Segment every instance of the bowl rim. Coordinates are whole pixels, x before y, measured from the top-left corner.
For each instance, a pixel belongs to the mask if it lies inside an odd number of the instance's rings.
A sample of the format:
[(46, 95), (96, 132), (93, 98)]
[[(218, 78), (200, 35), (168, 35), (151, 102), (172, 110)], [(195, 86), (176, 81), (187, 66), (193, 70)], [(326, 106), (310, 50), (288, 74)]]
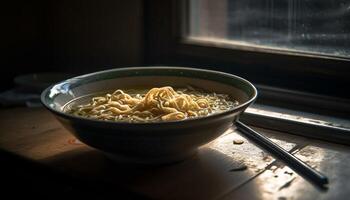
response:
[[(217, 118), (228, 115), (233, 114), (247, 107), (255, 101), (257, 97), (258, 92), (255, 86), (247, 80), (239, 76), (224, 72), (212, 70), (187, 67), (169, 66), (145, 66), (141, 67), (129, 67), (117, 68), (99, 71), (85, 74), (67, 79), (51, 85), (44, 90), (41, 94), (41, 102), (45, 108), (49, 110), (55, 114), (62, 117), (87, 123), (87, 122), (101, 124), (106, 124), (122, 126), (131, 126), (138, 127), (164, 125), (175, 125), (204, 121)], [(253, 91), (253, 96), (243, 103), (232, 109), (218, 113), (202, 117), (186, 119), (184, 120), (168, 121), (146, 122), (139, 122), (135, 123), (131, 122), (122, 122), (105, 120), (101, 120), (81, 117), (65, 113), (65, 112), (57, 110), (51, 107), (45, 100), (48, 92), (57, 85), (72, 81), (78, 79), (85, 79), (83, 78), (94, 76), (111, 72), (126, 71), (133, 70), (145, 70), (145, 69), (149, 70), (153, 69), (155, 70), (159, 69), (164, 70), (187, 70), (200, 72), (217, 74), (228, 77), (236, 79), (248, 85)]]

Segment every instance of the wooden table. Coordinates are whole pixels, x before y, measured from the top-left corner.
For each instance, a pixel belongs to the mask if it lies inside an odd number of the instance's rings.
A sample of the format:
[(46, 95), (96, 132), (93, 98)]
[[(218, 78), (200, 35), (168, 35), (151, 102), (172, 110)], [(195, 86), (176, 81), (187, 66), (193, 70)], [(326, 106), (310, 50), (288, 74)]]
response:
[[(211, 143), (201, 147), (196, 155), (185, 161), (172, 165), (153, 167), (147, 167), (127, 166), (115, 163), (107, 158), (100, 152), (81, 143), (60, 125), (50, 113), (42, 108), (13, 108), (0, 110), (1, 123), (0, 148), (7, 154), (27, 161), (29, 167), (44, 169), (38, 175), (45, 173), (46, 180), (54, 180), (60, 182), (51, 190), (69, 194), (69, 190), (75, 193), (86, 192), (83, 188), (103, 194), (118, 194), (123, 191), (131, 197), (142, 197), (156, 199), (284, 199), (346, 199), (350, 192), (350, 185), (348, 181), (350, 177), (350, 148), (347, 146), (324, 142), (259, 128), (255, 128), (286, 149), (292, 152), (302, 160), (321, 171), (329, 177), (330, 182), (328, 190), (321, 190), (312, 185), (282, 163), (276, 160), (250, 142), (240, 136), (236, 130), (229, 130)], [(232, 140), (242, 139), (244, 144), (234, 144)], [(21, 169), (27, 169), (26, 164), (22, 164)], [(63, 180), (62, 177), (71, 177)], [(6, 166), (12, 166), (10, 162)], [(52, 172), (47, 174), (45, 170)], [(79, 181), (74, 184), (70, 182)]]

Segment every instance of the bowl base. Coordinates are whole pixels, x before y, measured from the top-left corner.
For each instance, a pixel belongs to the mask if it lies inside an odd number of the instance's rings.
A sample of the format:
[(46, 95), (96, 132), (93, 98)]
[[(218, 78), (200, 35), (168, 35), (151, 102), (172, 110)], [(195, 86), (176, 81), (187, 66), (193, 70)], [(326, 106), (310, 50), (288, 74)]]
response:
[(108, 158), (118, 163), (125, 164), (147, 165), (157, 165), (170, 164), (182, 161), (192, 156), (197, 153), (197, 149), (189, 151), (188, 151), (184, 153), (159, 157), (136, 157), (126, 156), (118, 154), (109, 153), (105, 152), (104, 153)]

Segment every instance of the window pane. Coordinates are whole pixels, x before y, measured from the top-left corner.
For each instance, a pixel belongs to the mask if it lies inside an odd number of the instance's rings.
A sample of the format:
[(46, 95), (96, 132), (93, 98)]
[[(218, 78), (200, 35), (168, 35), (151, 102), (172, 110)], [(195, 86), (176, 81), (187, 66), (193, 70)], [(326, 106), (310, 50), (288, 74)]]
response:
[(340, 57), (350, 57), (350, 0), (214, 0), (190, 0), (190, 15), (189, 30), (191, 38), (216, 42), (231, 43), (266, 48), (273, 48), (318, 54), (329, 55)]

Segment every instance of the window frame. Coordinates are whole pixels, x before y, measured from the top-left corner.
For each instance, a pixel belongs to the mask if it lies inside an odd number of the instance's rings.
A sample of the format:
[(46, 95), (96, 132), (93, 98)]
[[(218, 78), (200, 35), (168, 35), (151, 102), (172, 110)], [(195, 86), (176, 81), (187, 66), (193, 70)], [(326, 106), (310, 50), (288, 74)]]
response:
[[(308, 109), (320, 113), (324, 113), (345, 116), (350, 113), (349, 103), (350, 96), (346, 91), (346, 86), (350, 84), (350, 59), (331, 56), (319, 55), (312, 53), (301, 53), (293, 51), (282, 51), (278, 50), (252, 47), (232, 44), (228, 45), (219, 46), (212, 43), (196, 41), (183, 37), (187, 34), (189, 17), (187, 11), (189, 4), (189, 0), (171, 0), (167, 1), (157, 0), (145, 1), (145, 8), (144, 12), (145, 20), (144, 28), (145, 32), (145, 55), (144, 59), (146, 65), (164, 65), (185, 66), (203, 68), (223, 71), (237, 75), (247, 79), (257, 86), (259, 93), (258, 102), (267, 103), (271, 105), (280, 104), (293, 109)], [(287, 93), (287, 96), (281, 96), (282, 93)], [(289, 81), (292, 79), (296, 81)]]

